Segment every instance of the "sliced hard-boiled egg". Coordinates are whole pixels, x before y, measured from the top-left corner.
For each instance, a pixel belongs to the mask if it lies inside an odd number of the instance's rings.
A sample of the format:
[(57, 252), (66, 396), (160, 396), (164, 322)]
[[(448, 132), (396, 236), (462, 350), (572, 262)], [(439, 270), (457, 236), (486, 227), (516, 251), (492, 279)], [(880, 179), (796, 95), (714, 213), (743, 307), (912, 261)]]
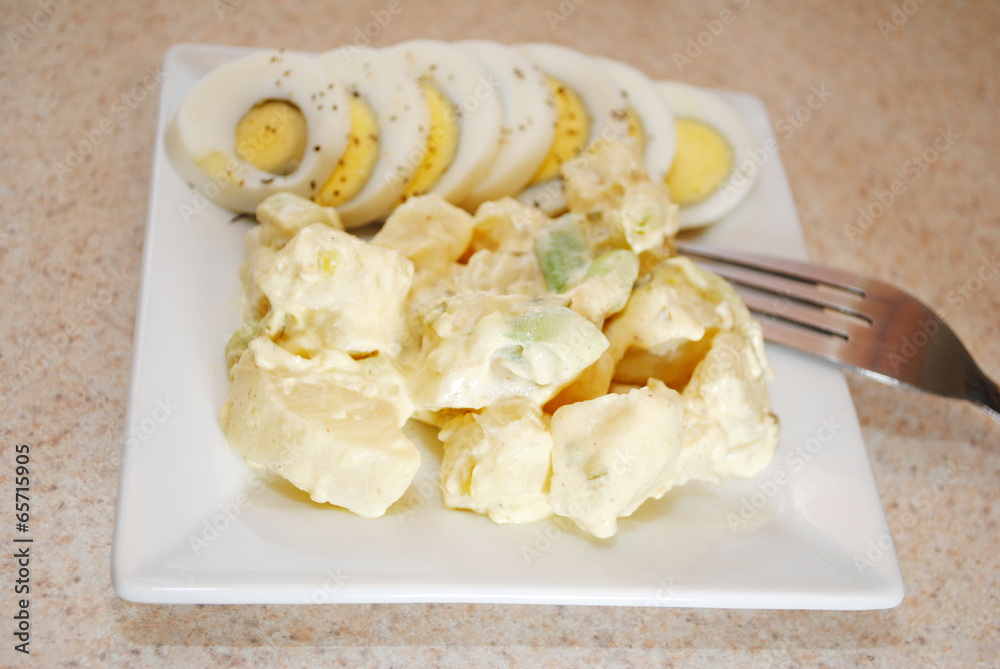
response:
[(308, 198), (314, 194), (346, 148), (350, 119), (346, 93), (338, 83), (330, 81), (312, 57), (289, 52), (269, 51), (249, 55), (218, 67), (199, 80), (183, 100), (165, 135), (167, 153), (178, 172), (218, 206), (239, 212), (252, 213), (261, 200), (276, 192), (291, 192)]
[(552, 94), (555, 107), (556, 121), (553, 126), (553, 139), (543, 160), (531, 178), (531, 183), (543, 183), (554, 179), (559, 176), (561, 164), (579, 155), (587, 145), (589, 137), (589, 114), (583, 101), (575, 91), (551, 76), (546, 76), (546, 81)]
[(502, 122), (498, 152), (486, 176), (475, 185), (463, 204), (472, 211), (481, 203), (517, 193), (527, 184), (545, 159), (555, 135), (556, 114), (553, 93), (545, 77), (536, 65), (509, 46), (483, 40), (469, 40), (457, 43), (472, 55), (486, 71), (494, 84), (502, 106)]
[(460, 121), (453, 105), (437, 86), (426, 82), (420, 82), (420, 87), (429, 116), (428, 139), (425, 152), (410, 181), (404, 186), (403, 199), (426, 194), (436, 185), (451, 166), (457, 152), (462, 136)]
[(665, 180), (671, 191), (671, 197), (680, 206), (678, 218), (682, 228), (694, 228), (719, 220), (741, 203), (756, 183), (759, 171), (751, 158), (755, 144), (752, 132), (732, 108), (718, 95), (706, 90), (677, 82), (658, 82), (658, 88), (675, 116), (677, 129), (677, 149), (673, 164)]
[(284, 100), (266, 100), (253, 106), (241, 118), (236, 127), (236, 152), (238, 156), (258, 168), (273, 174), (283, 175), (292, 172), (301, 162), (305, 152), (308, 133), (305, 119), (298, 107), (292, 103)]
[(399, 198), (422, 162), (427, 145), (429, 114), (421, 89), (396, 61), (380, 50), (347, 46), (330, 51), (316, 57), (320, 67), (331, 77), (342, 82), (347, 90), (351, 114), (350, 141), (335, 168), (325, 179), (314, 199), (323, 206), (335, 206), (346, 228), (354, 228), (385, 217)]
[(617, 60), (601, 57), (594, 58), (608, 70), (612, 78), (621, 89), (628, 105), (629, 117), (629, 133), (638, 143), (650, 176), (653, 180), (662, 180), (668, 173), (673, 163), (677, 144), (677, 132), (674, 117), (655, 83), (641, 71)]
[(485, 177), (497, 153), (502, 113), (495, 85), (484, 69), (461, 48), (456, 45), (434, 40), (411, 40), (385, 49), (423, 88), (430, 111), (430, 120), (426, 153), (413, 178), (404, 191), (404, 198), (433, 192), (452, 203), (462, 203), (475, 185)]
[(610, 139), (625, 138), (628, 134), (628, 114), (626, 101), (621, 91), (608, 73), (600, 67), (588, 56), (569, 48), (550, 44), (532, 43), (517, 46), (518, 51), (541, 69), (547, 75), (555, 97), (557, 115), (554, 138), (546, 158), (527, 188), (518, 196), (522, 202), (536, 206), (546, 213), (557, 213), (565, 209), (565, 194), (561, 179), (557, 178), (559, 168), (563, 162), (575, 157), (588, 145), (598, 138)]

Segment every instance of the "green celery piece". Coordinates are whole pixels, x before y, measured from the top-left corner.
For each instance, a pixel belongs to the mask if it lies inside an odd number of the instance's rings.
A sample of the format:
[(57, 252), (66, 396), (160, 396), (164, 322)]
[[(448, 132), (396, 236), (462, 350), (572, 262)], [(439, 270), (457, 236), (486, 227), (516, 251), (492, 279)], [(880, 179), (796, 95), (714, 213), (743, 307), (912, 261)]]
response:
[(562, 312), (554, 312), (550, 310), (541, 310), (527, 313), (513, 319), (510, 323), (511, 330), (506, 335), (512, 339), (519, 342), (532, 341), (536, 342), (550, 340), (559, 334), (566, 319)]
[(615, 249), (602, 254), (591, 264), (586, 273), (585, 278), (598, 277), (606, 277), (616, 274), (626, 277), (631, 277), (633, 282), (638, 275), (639, 263), (638, 257), (634, 252), (623, 249)]
[(504, 335), (510, 343), (498, 348), (495, 353), (508, 370), (539, 385), (563, 382), (570, 380), (595, 361), (608, 345), (608, 341), (599, 328), (582, 316), (564, 306), (539, 308), (512, 318)]
[(247, 348), (249, 344), (257, 335), (261, 319), (255, 318), (245, 322), (236, 330), (227, 343), (225, 350), (225, 358), (229, 367), (232, 367), (239, 359)]
[(562, 293), (581, 277), (590, 263), (589, 250), (583, 233), (574, 214), (566, 214), (552, 221), (540, 231), (533, 248), (549, 289), (557, 293)]

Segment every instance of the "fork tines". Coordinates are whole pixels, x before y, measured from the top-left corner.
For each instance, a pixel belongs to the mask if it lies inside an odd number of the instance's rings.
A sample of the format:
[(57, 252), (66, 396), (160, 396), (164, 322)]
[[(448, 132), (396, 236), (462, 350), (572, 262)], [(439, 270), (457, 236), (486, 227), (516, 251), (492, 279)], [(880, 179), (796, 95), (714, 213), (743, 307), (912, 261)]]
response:
[(948, 397), (968, 399), (985, 409), (995, 420), (1000, 421), (1000, 390), (976, 363), (954, 332), (927, 306), (903, 290), (882, 281), (808, 263), (678, 243), (678, 251), (697, 260), (703, 266), (733, 283), (749, 309), (757, 314), (767, 340), (819, 356), (891, 384), (901, 383)]
[(873, 328), (877, 314), (884, 312), (887, 293), (878, 282), (833, 269), (790, 260), (678, 243), (678, 251), (695, 259), (703, 266), (733, 283), (746, 304), (758, 317), (767, 340), (818, 355), (824, 358), (894, 382), (899, 379), (888, 378), (876, 371), (878, 367), (870, 357), (879, 350), (878, 342), (873, 341)]

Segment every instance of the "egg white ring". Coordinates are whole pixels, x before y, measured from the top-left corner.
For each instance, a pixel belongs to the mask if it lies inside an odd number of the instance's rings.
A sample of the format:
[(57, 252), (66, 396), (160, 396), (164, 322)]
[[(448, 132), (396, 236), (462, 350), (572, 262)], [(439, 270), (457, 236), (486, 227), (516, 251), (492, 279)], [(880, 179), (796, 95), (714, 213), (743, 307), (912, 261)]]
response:
[(421, 89), (393, 58), (378, 49), (345, 46), (320, 55), (315, 60), (327, 75), (342, 82), (349, 93), (356, 92), (369, 107), (377, 119), (379, 130), (379, 154), (369, 179), (354, 197), (336, 207), (345, 228), (355, 228), (387, 216), (403, 192), (426, 153), (429, 113)]
[[(184, 98), (177, 113), (167, 130), (165, 140), (167, 152), (176, 170), (207, 197), (221, 207), (237, 212), (252, 213), (260, 201), (277, 192), (291, 192), (304, 197), (311, 197), (334, 167), (347, 145), (350, 119), (344, 86), (331, 84), (311, 56), (281, 51), (267, 51), (248, 55), (220, 66), (200, 79)], [(235, 154), (235, 133), (238, 122), (252, 106), (269, 99), (290, 101), (299, 108), (306, 122), (307, 144), (301, 163), (291, 174), (283, 176), (260, 170)], [(227, 157), (234, 179), (215, 179), (197, 164), (199, 159), (218, 151)]]
[(514, 47), (522, 54), (535, 64), (545, 73), (555, 78), (572, 89), (581, 99), (590, 116), (590, 131), (588, 145), (599, 138), (620, 139), (628, 136), (627, 103), (620, 88), (608, 73), (595, 66), (591, 57), (568, 47), (541, 43), (526, 43)]
[(556, 216), (566, 211), (568, 207), (565, 190), (565, 185), (562, 178), (558, 177), (544, 182), (534, 184), (524, 189), (514, 197), (525, 206), (534, 207), (549, 216)]
[(607, 68), (613, 80), (622, 90), (628, 104), (638, 117), (643, 129), (645, 139), (644, 160), (650, 177), (655, 181), (662, 181), (668, 173), (673, 163), (677, 145), (677, 134), (674, 116), (654, 82), (644, 73), (637, 69), (620, 61), (603, 57), (594, 57), (603, 67)]
[(759, 177), (759, 166), (753, 159), (753, 153), (757, 143), (752, 132), (743, 120), (725, 100), (708, 90), (675, 81), (659, 81), (657, 87), (678, 120), (686, 118), (703, 122), (717, 130), (728, 143), (733, 153), (733, 171), (716, 191), (700, 202), (679, 209), (678, 220), (682, 229), (696, 228), (719, 220), (736, 208), (752, 190)]
[(459, 126), (459, 139), (452, 162), (429, 191), (454, 204), (461, 204), (475, 185), (485, 177), (498, 151), (502, 111), (496, 84), (485, 70), (461, 48), (453, 44), (435, 40), (412, 40), (394, 45), (385, 49), (412, 78), (435, 86), (454, 106)]
[(472, 211), (482, 202), (516, 194), (527, 184), (545, 159), (554, 137), (556, 116), (555, 105), (550, 87), (539, 68), (511, 47), (487, 40), (465, 40), (457, 43), (469, 52), (497, 83), (502, 110), (502, 122), (498, 152), (486, 176), (475, 185), (463, 204)]
[[(595, 64), (591, 57), (568, 47), (542, 43), (519, 44), (515, 48), (543, 71), (567, 86), (579, 96), (590, 117), (587, 145), (600, 138), (608, 140), (622, 139), (628, 136), (627, 103), (620, 88), (606, 71)], [(561, 177), (526, 188), (518, 197), (522, 203), (537, 207), (547, 214), (556, 214), (566, 209), (565, 189)]]

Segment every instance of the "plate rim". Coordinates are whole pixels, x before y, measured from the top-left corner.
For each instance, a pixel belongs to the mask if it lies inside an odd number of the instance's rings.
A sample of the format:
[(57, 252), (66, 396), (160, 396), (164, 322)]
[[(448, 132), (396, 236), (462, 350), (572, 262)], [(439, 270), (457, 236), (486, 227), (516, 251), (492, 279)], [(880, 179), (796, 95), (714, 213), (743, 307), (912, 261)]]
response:
[[(133, 339), (133, 355), (121, 456), (111, 566), (113, 586), (120, 597), (132, 601), (150, 603), (305, 603), (303, 593), (317, 593), (316, 582), (303, 588), (281, 584), (259, 583), (236, 587), (221, 581), (214, 586), (186, 584), (182, 574), (172, 584), (143, 577), (126, 544), (134, 530), (130, 516), (124, 513), (123, 501), (134, 499), (130, 474), (138, 464), (128, 440), (129, 426), (135, 425), (147, 358), (147, 335), (157, 247), (164, 170), (170, 169), (163, 153), (162, 137), (177, 100), (167, 98), (172, 85), (161, 86), (142, 263), (141, 282)], [(412, 603), (417, 602), (661, 606), (748, 609), (791, 609), (858, 610), (894, 608), (905, 597), (902, 576), (890, 534), (889, 543), (875, 567), (881, 575), (880, 587), (844, 598), (836, 595), (803, 597), (791, 592), (700, 592), (700, 596), (686, 596), (682, 591), (651, 603), (649, 596), (629, 596), (620, 589), (596, 587), (585, 593), (572, 586), (553, 587), (525, 594), (507, 593), (495, 585), (472, 590), (459, 584), (450, 589), (439, 585), (422, 586), (413, 584), (402, 592), (391, 583), (339, 589), (328, 599), (332, 603)], [(165, 79), (187, 59), (231, 57), (261, 49), (247, 47), (184, 43), (173, 45), (165, 53), (162, 66)], [(790, 245), (791, 255), (806, 255), (799, 221), (780, 153), (776, 151), (761, 168), (779, 177), (793, 214), (797, 237)], [(760, 108), (772, 140), (774, 136), (763, 101), (750, 94), (712, 89), (730, 99)], [(852, 400), (848, 394), (850, 429), (856, 430), (861, 451), (866, 452)], [(861, 482), (878, 494), (869, 461), (866, 481)], [(885, 525), (884, 509), (878, 503), (879, 520)], [(847, 393), (846, 381), (837, 370), (843, 392)], [(712, 235), (712, 228), (698, 234)], [(769, 344), (768, 355), (775, 355)]]

